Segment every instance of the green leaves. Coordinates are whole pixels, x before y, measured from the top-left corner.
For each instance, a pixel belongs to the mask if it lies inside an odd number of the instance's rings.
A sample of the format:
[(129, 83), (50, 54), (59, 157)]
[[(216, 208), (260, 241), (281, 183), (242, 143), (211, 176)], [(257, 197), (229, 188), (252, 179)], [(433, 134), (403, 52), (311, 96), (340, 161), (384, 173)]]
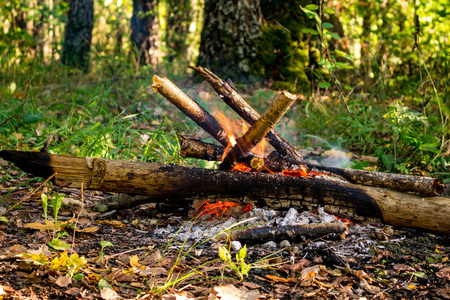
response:
[(244, 276), (248, 276), (248, 273), (251, 269), (251, 265), (250, 265), (245, 262), (246, 254), (246, 245), (244, 245), (237, 253), (235, 257), (235, 262), (233, 261), (230, 253), (228, 249), (223, 246), (219, 246), (219, 257), (223, 260), (225, 264), (224, 269), (229, 268), (233, 270), (239, 278), (241, 280), (243, 280)]
[(303, 28), (302, 31), (304, 33), (315, 35), (319, 35), (319, 34), (316, 30), (308, 28)]

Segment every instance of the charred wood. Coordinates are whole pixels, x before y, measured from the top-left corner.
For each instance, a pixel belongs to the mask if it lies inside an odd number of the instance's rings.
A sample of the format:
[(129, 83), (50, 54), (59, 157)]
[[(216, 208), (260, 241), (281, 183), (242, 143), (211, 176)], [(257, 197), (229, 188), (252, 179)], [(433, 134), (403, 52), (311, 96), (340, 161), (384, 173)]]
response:
[(294, 207), (299, 209), (312, 210), (322, 207), (329, 213), (355, 220), (369, 220), (399, 226), (427, 229), (443, 233), (450, 233), (450, 201), (442, 197), (431, 197), (425, 198), (381, 188), (377, 188), (345, 183), (332, 182), (324, 180), (284, 176), (274, 174), (237, 172), (192, 168), (173, 165), (167, 165), (95, 158), (85, 158), (65, 156), (36, 152), (25, 152), (2, 150), (0, 156), (4, 159), (13, 162), (24, 171), (46, 178), (57, 172), (54, 182), (57, 186), (80, 188), (83, 183), (84, 189), (133, 194), (146, 195), (141, 201), (123, 204), (121, 209), (145, 203), (201, 199), (231, 201), (263, 207), (267, 206), (277, 209)]
[[(375, 172), (367, 171), (363, 170), (347, 169), (310, 164), (306, 163), (306, 165), (311, 171), (325, 172), (329, 174), (333, 174), (346, 180), (352, 183), (376, 187), (381, 187), (407, 193), (413, 193), (425, 196), (436, 196), (445, 192), (446, 186), (442, 180), (431, 177)], [(295, 169), (299, 168), (297, 162), (281, 156), (273, 151), (265, 160), (266, 167), (272, 171), (279, 172), (283, 170)], [(201, 144), (210, 145), (199, 141), (195, 141), (200, 144), (195, 148), (190, 149), (184, 149), (189, 146), (187, 142), (181, 143), (181, 153), (183, 157), (194, 157), (203, 159), (204, 153), (200, 146)], [(216, 146), (217, 153), (223, 152), (223, 147)], [(220, 161), (220, 155), (216, 156), (211, 156), (210, 159), (216, 158)], [(184, 156), (188, 153), (193, 156)]]
[(269, 226), (254, 227), (238, 230), (233, 230), (227, 233), (222, 234), (218, 236), (218, 239), (222, 239), (227, 238), (245, 243), (263, 243), (267, 241), (279, 241), (286, 240), (301, 241), (307, 238), (314, 238), (326, 235), (331, 233), (343, 235), (349, 227), (346, 223), (334, 222), (335, 223), (320, 224), (292, 225), (275, 227)]

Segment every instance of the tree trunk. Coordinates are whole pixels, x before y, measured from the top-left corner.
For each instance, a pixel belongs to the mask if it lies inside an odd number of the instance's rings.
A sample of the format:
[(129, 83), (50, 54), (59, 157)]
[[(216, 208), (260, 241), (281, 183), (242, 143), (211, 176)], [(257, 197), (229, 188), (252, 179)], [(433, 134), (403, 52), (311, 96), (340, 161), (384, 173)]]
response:
[(131, 21), (131, 40), (137, 52), (137, 57), (140, 64), (151, 64), (157, 67), (160, 57), (159, 53), (160, 47), (159, 26), (157, 9), (158, 5), (158, 0), (133, 0), (133, 13)]
[(189, 32), (189, 26), (193, 19), (193, 8), (190, 0), (167, 0), (167, 14), (166, 37), (167, 44), (170, 49), (168, 59), (170, 63), (175, 60), (187, 62), (188, 60), (188, 50), (189, 44), (187, 40)]
[(93, 0), (71, 0), (70, 5), (69, 14), (65, 32), (65, 39), (62, 52), (61, 61), (66, 65), (78, 68), (86, 72), (89, 67), (89, 55), (91, 43), (94, 17), (94, 11)]
[(243, 81), (248, 79), (250, 68), (250, 62), (256, 55), (256, 44), (261, 34), (260, 11), (260, 5), (259, 0), (206, 0), (204, 7), (204, 26), (202, 32), (198, 65), (202, 65), (207, 66), (222, 77), (230, 77), (237, 81)]

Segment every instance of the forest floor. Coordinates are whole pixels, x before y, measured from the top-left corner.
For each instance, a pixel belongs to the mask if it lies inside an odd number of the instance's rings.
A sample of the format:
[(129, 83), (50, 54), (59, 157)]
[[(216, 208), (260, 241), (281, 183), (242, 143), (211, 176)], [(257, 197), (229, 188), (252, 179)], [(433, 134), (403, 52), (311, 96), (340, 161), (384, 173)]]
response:
[[(196, 229), (181, 230), (191, 218), (193, 208), (178, 209), (150, 204), (130, 209), (103, 214), (95, 213), (92, 209), (98, 201), (107, 195), (99, 192), (85, 191), (82, 198), (80, 190), (74, 189), (55, 188), (53, 192), (65, 193), (65, 200), (58, 214), (58, 219), (68, 225), (56, 229), (60, 239), (54, 240), (54, 232), (36, 223), (44, 224), (45, 217), (42, 206), (42, 189), (5, 215), (7, 219), (0, 222), (0, 297), (6, 299), (272, 299), (450, 299), (450, 240), (448, 236), (411, 229), (395, 228), (381, 224), (356, 224), (350, 221), (350, 229), (346, 235), (338, 236), (332, 234), (315, 239), (277, 243), (248, 244), (242, 260), (234, 259), (236, 251), (228, 243), (212, 240), (193, 242), (181, 234), (191, 235)], [(25, 197), (31, 191), (20, 186), (31, 178), (3, 160), (0, 175), (9, 174), (15, 179), (2, 183), (2, 212)], [(228, 219), (220, 216), (213, 219), (209, 216), (195, 220), (203, 226), (223, 226)], [(221, 244), (231, 250), (229, 262), (219, 258), (219, 248)], [(234, 262), (238, 270), (232, 268), (230, 262)], [(248, 274), (241, 267), (249, 267)]]

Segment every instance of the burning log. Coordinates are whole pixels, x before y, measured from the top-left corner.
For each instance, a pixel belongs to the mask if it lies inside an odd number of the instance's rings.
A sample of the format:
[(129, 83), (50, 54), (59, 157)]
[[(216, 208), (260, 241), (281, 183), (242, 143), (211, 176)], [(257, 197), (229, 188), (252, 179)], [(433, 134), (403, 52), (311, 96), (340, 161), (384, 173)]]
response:
[[(54, 183), (59, 186), (80, 188), (83, 183), (85, 189), (122, 193), (147, 195), (132, 203), (122, 203), (122, 208), (150, 202), (159, 202), (202, 199), (211, 201), (215, 199), (255, 205), (260, 207), (269, 206), (275, 209), (295, 208), (313, 210), (323, 206), (328, 213), (356, 220), (366, 219), (398, 226), (421, 228), (450, 234), (450, 203), (448, 199), (440, 197), (421, 197), (380, 188), (369, 187), (346, 183), (331, 182), (326, 180), (310, 179), (262, 173), (226, 172), (218, 170), (202, 169), (152, 163), (142, 163), (94, 158), (85, 158), (55, 155), (46, 153), (11, 151), (0, 151), (0, 157), (15, 163), (19, 168), (34, 175), (46, 178), (57, 172)], [(112, 204), (109, 208), (114, 209), (120, 208)]]
[(220, 165), (220, 169), (225, 170), (229, 170), (238, 162), (240, 158), (247, 156), (251, 149), (253, 149), (272, 129), (295, 101), (298, 96), (283, 91), (267, 110), (248, 130), (242, 137), (238, 139), (233, 147), (224, 158), (222, 164)]
[[(240, 116), (248, 123), (252, 126), (261, 116), (237, 93), (228, 81), (224, 81), (208, 69), (199, 66), (199, 67), (190, 66), (190, 68), (198, 72), (215, 90), (224, 102), (228, 105)], [(296, 161), (301, 164), (304, 163), (303, 157), (278, 133), (274, 130), (271, 130), (266, 137), (271, 145), (280, 153), (284, 156), (286, 156)]]
[[(380, 187), (407, 193), (414, 193), (425, 196), (436, 196), (445, 192), (446, 186), (440, 179), (429, 177), (376, 172), (372, 172), (363, 170), (346, 169), (333, 167), (329, 167), (305, 163), (310, 170), (321, 171), (336, 175), (345, 179), (352, 183), (376, 187)], [(202, 141), (193, 141), (183, 137), (184, 140), (180, 143), (180, 155), (184, 157), (193, 157), (201, 159), (205, 159), (206, 154), (204, 148), (213, 147), (214, 145), (201, 142)], [(265, 160), (265, 164), (270, 171), (281, 172), (283, 169), (298, 168), (298, 164), (295, 162), (272, 153)], [(223, 154), (223, 147), (219, 146), (215, 146), (215, 152), (209, 156), (209, 160), (215, 160), (220, 161)]]
[(309, 238), (320, 237), (332, 233), (344, 235), (349, 225), (345, 223), (333, 222), (334, 223), (318, 224), (292, 225), (274, 227), (270, 226), (252, 227), (244, 229), (231, 231), (218, 236), (218, 239), (228, 238), (232, 240), (237, 240), (243, 243), (259, 242), (259, 243), (267, 241), (281, 241), (287, 239), (289, 240), (300, 241), (306, 236)]
[(153, 78), (153, 84), (152, 86), (156, 92), (158, 92), (173, 104), (212, 136), (224, 146), (228, 145), (229, 141), (227, 133), (220, 125), (215, 118), (206, 111), (196, 102), (190, 98), (166, 77), (162, 78), (155, 75)]

